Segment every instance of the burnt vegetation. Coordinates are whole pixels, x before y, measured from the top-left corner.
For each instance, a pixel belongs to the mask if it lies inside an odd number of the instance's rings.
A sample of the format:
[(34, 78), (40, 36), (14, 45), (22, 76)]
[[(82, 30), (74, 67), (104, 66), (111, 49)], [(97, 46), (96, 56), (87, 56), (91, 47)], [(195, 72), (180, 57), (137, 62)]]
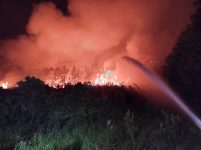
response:
[(132, 87), (118, 86), (92, 86), (88, 83), (84, 84), (79, 83), (75, 85), (67, 85), (63, 88), (54, 89), (46, 85), (40, 80), (33, 77), (28, 77), (18, 83), (18, 87), (5, 90), (0, 88), (0, 149), (4, 150), (8, 149), (23, 150), (95, 150), (113, 150), (154, 149), (200, 149), (201, 145), (200, 141), (201, 135), (198, 129), (189, 123), (183, 120), (177, 115), (167, 110), (161, 110), (146, 102), (146, 99), (140, 94), (140, 90)]

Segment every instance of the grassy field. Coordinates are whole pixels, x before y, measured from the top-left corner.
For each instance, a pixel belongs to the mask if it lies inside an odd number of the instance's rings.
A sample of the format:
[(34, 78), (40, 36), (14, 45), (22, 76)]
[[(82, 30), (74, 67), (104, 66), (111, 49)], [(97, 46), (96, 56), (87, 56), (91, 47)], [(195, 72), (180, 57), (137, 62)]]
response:
[(159, 109), (148, 103), (144, 97), (137, 92), (134, 88), (121, 86), (92, 86), (89, 84), (66, 85), (65, 89), (54, 89), (47, 86), (40, 80), (33, 78), (26, 78), (26, 80), (19, 82), (17, 88), (6, 90), (0, 89), (0, 150), (7, 150), (13, 149), (18, 150), (146, 150), (201, 150), (201, 133), (198, 129), (188, 122), (183, 120), (176, 114), (169, 110)]

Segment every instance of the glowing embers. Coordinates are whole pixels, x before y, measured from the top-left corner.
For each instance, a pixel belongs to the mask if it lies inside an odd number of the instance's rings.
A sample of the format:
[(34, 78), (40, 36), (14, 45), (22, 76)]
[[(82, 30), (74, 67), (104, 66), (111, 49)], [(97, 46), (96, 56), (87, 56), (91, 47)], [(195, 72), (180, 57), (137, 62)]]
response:
[(118, 81), (118, 77), (116, 76), (112, 70), (106, 70), (103, 74), (99, 74), (99, 72), (96, 76), (96, 78), (94, 82), (94, 85), (120, 85), (120, 82)]
[(8, 89), (9, 87), (9, 86), (8, 82), (4, 82), (0, 84), (0, 87), (4, 89)]

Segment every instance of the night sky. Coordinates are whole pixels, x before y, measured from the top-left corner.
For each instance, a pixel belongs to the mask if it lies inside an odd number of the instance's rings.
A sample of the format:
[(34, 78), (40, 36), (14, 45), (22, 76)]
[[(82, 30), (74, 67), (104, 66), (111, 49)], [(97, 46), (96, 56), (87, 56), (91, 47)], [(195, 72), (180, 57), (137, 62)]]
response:
[(0, 3), (0, 21), (1, 19), (0, 26), (0, 40), (3, 40), (17, 37), (17, 36), (26, 32), (26, 26), (28, 22), (30, 16), (34, 5), (35, 4), (42, 2), (54, 2), (59, 9), (66, 15), (67, 13), (66, 7), (67, 5), (67, 1), (65, 0), (1, 0)]

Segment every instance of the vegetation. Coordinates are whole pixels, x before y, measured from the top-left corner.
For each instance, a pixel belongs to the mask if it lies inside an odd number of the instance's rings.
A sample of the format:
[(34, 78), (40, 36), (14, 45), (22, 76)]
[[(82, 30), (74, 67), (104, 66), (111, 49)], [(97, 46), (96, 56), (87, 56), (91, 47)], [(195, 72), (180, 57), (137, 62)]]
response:
[(66, 85), (65, 89), (54, 89), (47, 86), (41, 81), (32, 77), (27, 77), (25, 80), (18, 83), (18, 87), (6, 90), (0, 89), (0, 150), (7, 150), (11, 149), (20, 150), (130, 150), (145, 149), (154, 150), (158, 149), (167, 150), (171, 149), (180, 150), (188, 150), (190, 149), (197, 150), (201, 149), (201, 132), (195, 127), (189, 123), (183, 120), (177, 115), (167, 110), (161, 110), (147, 103), (145, 98), (136, 92), (135, 88), (120, 86), (93, 86), (86, 84)]
[[(170, 110), (160, 109), (146, 102), (146, 98), (140, 95), (140, 90), (132, 87), (118, 86), (92, 86), (88, 83), (84, 84), (79, 83), (75, 85), (68, 84), (63, 88), (54, 89), (46, 85), (41, 81), (33, 77), (28, 77), (23, 81), (19, 82), (16, 88), (5, 90), (0, 88), (0, 150), (8, 150), (12, 149), (17, 150), (141, 150), (145, 149), (152, 150), (201, 150), (201, 132), (195, 127)], [(201, 113), (201, 77), (201, 18), (201, 1), (197, 1), (196, 4), (198, 8), (195, 15), (192, 18), (192, 23), (180, 37), (174, 49), (174, 52), (170, 55), (164, 68), (164, 76), (169, 82), (187, 101), (200, 115)]]
[(165, 76), (169, 82), (187, 101), (200, 115), (201, 113), (201, 77), (200, 79), (201, 73), (201, 1), (197, 0), (196, 4), (197, 8), (197, 10), (195, 14), (192, 18), (192, 24), (188, 26), (187, 30), (181, 35), (172, 53), (167, 60), (167, 62), (164, 68), (164, 72)]

